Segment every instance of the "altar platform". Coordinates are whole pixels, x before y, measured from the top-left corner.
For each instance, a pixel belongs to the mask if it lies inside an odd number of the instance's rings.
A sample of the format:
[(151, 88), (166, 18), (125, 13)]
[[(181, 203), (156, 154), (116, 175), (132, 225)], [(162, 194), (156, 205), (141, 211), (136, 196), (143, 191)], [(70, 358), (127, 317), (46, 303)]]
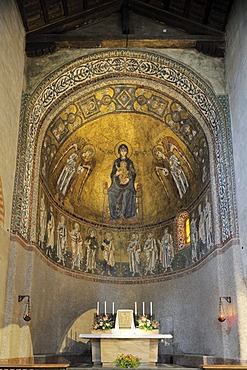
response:
[[(116, 367), (106, 368), (102, 368), (102, 366), (98, 365), (85, 364), (81, 364), (76, 367), (70, 367), (69, 370), (95, 370), (99, 369), (110, 370), (118, 370), (120, 369)], [(154, 368), (157, 370), (201, 370), (201, 369), (193, 367), (194, 368), (183, 367), (178, 365), (166, 364), (156, 364), (158, 365)], [(141, 365), (138, 369), (142, 369)], [(152, 367), (148, 368), (151, 369), (152, 369)]]

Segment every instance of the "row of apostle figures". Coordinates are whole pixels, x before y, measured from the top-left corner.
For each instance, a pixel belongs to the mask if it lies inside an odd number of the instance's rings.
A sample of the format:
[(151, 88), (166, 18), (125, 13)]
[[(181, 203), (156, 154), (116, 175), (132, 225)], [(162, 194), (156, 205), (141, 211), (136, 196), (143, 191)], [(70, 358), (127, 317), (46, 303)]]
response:
[[(116, 262), (120, 262), (118, 250), (121, 248), (115, 243), (113, 233), (107, 232), (101, 238), (101, 242), (98, 241), (97, 232), (93, 227), (86, 233), (76, 221), (71, 227), (67, 226), (65, 217), (61, 214), (59, 222), (56, 222), (52, 205), (47, 213), (44, 196), (41, 197), (39, 237), (39, 245), (46, 255), (64, 266), (86, 272), (95, 273), (100, 273), (103, 275), (114, 275), (116, 271)], [(125, 257), (121, 259), (128, 262), (128, 274), (134, 275), (153, 275), (158, 270), (163, 272), (172, 270), (172, 263), (176, 250), (173, 239), (168, 227), (165, 227), (162, 237), (155, 237), (153, 231), (148, 232), (146, 236), (133, 232), (123, 249), (125, 252)], [(190, 220), (191, 238), (191, 263), (195, 262), (211, 249), (212, 245), (212, 224), (210, 203), (206, 197), (206, 203), (204, 207), (200, 204), (196, 213), (198, 213), (198, 218), (195, 217), (195, 212), (193, 212)]]
[[(46, 255), (65, 266), (85, 272), (98, 273), (111, 276), (114, 272), (116, 261), (116, 248), (112, 232), (106, 232), (100, 243), (98, 240), (96, 230), (92, 227), (86, 237), (82, 238), (81, 228), (80, 224), (75, 222), (71, 230), (67, 230), (65, 217), (62, 214), (56, 228), (53, 207), (50, 207), (48, 215), (44, 207), (40, 212), (39, 245)], [(149, 232), (145, 240), (142, 243), (138, 234), (133, 232), (130, 237), (125, 249), (128, 261), (129, 271), (133, 276), (145, 274), (153, 274), (159, 263), (165, 271), (171, 267), (171, 263), (174, 256), (173, 239), (167, 228), (165, 228), (164, 234), (160, 240), (154, 237), (153, 232)], [(101, 259), (99, 259), (99, 251), (101, 251)]]

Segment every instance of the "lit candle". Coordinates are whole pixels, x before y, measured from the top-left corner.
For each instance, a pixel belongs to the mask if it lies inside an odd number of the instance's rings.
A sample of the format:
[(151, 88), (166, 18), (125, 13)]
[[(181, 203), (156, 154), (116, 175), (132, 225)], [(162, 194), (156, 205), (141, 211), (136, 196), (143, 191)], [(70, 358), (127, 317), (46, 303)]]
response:
[(96, 315), (99, 316), (99, 302), (97, 302)]
[(106, 300), (104, 304), (105, 310), (105, 316), (106, 314)]
[(114, 315), (114, 302), (112, 302), (112, 315)]
[(153, 306), (151, 301), (150, 303), (150, 315), (152, 318), (153, 310)]
[(137, 302), (135, 302), (135, 316), (137, 316)]
[(143, 302), (143, 315), (145, 315), (145, 302)]

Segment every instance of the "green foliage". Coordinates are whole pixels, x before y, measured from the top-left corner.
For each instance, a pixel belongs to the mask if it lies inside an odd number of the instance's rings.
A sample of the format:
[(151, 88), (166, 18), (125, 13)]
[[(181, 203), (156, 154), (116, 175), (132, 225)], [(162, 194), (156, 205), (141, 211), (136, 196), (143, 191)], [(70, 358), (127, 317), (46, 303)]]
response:
[(138, 356), (134, 356), (131, 354), (120, 354), (122, 355), (118, 355), (115, 361), (116, 366), (122, 368), (137, 368), (139, 367), (141, 362), (139, 357)]
[(146, 315), (143, 315), (139, 317), (137, 321), (138, 325), (137, 328), (140, 329), (145, 330), (149, 330), (158, 329), (159, 325), (160, 324), (156, 321), (149, 319), (148, 318)]
[(94, 323), (93, 328), (95, 330), (108, 330), (114, 328), (115, 324), (115, 320), (107, 315), (102, 315), (104, 316), (99, 316)]

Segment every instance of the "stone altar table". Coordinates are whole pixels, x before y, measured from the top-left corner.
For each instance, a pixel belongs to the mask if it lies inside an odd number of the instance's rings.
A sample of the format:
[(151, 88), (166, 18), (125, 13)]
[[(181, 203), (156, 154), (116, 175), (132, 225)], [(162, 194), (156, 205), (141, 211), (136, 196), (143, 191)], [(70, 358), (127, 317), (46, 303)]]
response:
[(117, 331), (113, 329), (111, 333), (97, 331), (102, 333), (79, 334), (79, 339), (87, 339), (91, 341), (92, 347), (92, 361), (94, 365), (102, 364), (102, 367), (113, 367), (115, 366), (114, 362), (117, 356), (122, 353), (126, 354), (130, 353), (141, 358), (141, 367), (153, 367), (157, 365), (158, 357), (158, 341), (161, 340), (171, 339), (174, 337), (170, 334), (164, 334), (154, 333), (154, 331), (146, 332), (137, 329), (124, 331), (123, 330)]

